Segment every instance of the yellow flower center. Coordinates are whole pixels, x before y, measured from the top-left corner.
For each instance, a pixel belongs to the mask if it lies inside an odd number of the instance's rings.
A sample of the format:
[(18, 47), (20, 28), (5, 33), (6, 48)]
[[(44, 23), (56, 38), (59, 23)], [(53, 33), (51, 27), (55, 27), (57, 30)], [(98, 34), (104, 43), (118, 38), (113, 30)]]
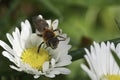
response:
[(39, 70), (42, 70), (42, 65), (43, 67), (44, 62), (49, 61), (50, 57), (49, 52), (48, 54), (48, 50), (47, 52), (44, 48), (40, 48), (40, 50), (38, 54), (37, 51), (38, 48), (34, 47), (32, 48), (26, 49), (22, 54), (21, 58), (23, 62), (28, 64), (32, 67)]
[(120, 80), (120, 75), (107, 75), (104, 77), (108, 80)]

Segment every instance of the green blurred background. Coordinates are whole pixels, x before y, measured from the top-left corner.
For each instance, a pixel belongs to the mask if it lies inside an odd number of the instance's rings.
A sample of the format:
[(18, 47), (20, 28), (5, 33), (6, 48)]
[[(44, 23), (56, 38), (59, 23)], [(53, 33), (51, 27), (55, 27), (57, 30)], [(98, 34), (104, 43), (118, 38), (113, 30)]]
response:
[[(32, 17), (41, 14), (43, 15), (45, 19), (50, 19), (54, 20), (55, 19), (59, 19), (59, 28), (62, 28), (64, 33), (67, 33), (68, 35), (71, 39), (70, 44), (74, 47), (72, 47), (71, 51), (76, 49), (85, 47), (95, 41), (99, 42), (109, 40), (120, 37), (120, 32), (119, 28), (120, 28), (117, 24), (116, 26), (115, 19), (117, 19), (119, 23), (120, 21), (120, 0), (0, 0), (0, 39), (3, 40), (9, 44), (7, 39), (6, 37), (6, 33), (10, 33), (14, 30), (16, 26), (20, 28), (20, 25), (21, 21), (25, 21), (25, 19), (28, 19), (31, 23), (32, 26)], [(4, 58), (0, 53), (0, 80), (34, 80), (32, 76), (28, 74), (22, 72), (18, 72), (9, 68), (9, 64), (11, 64), (8, 59)], [(47, 78), (43, 77), (43, 76), (36, 80), (89, 80), (88, 76), (87, 75), (80, 67), (80, 63), (82, 63), (85, 61), (82, 59), (75, 61), (69, 66), (67, 67), (71, 69), (71, 74), (66, 76), (62, 75), (55, 77), (57, 78), (51, 79)], [(0, 52), (1, 54), (3, 50), (0, 46)]]

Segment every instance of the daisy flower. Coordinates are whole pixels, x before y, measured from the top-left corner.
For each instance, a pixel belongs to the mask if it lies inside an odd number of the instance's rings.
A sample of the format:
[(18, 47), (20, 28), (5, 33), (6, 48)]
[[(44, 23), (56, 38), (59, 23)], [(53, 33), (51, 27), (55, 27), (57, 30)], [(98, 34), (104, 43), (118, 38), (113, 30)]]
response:
[[(9, 41), (11, 45), (11, 47), (4, 42), (5, 41), (0, 40), (0, 46), (1, 46), (5, 49), (2, 53), (2, 55), (9, 59), (9, 60), (15, 64), (16, 65), (10, 65), (11, 68), (16, 70), (19, 71), (23, 71), (34, 76), (34, 78), (38, 78), (42, 75), (46, 76), (47, 77), (53, 78), (56, 76), (54, 75), (65, 74), (70, 74), (70, 70), (65, 67), (67, 65), (71, 64), (71, 60), (72, 58), (69, 54), (68, 56), (68, 51), (71, 47), (72, 46), (68, 44), (70, 40), (70, 38), (68, 38), (66, 34), (63, 34), (55, 33), (61, 36), (66, 38), (66, 40), (64, 41), (60, 41), (57, 48), (55, 49), (53, 49), (49, 47), (47, 48), (41, 47), (39, 53), (37, 51), (39, 46), (43, 40), (43, 38), (38, 36), (37, 35), (37, 34), (32, 32), (31, 26), (28, 20), (25, 20), (25, 22), (21, 22), (21, 30), (19, 30), (16, 26), (16, 28), (14, 32), (12, 32), (12, 35), (8, 33), (6, 34), (7, 38)], [(49, 27), (53, 26), (53, 29), (56, 29), (58, 25), (58, 20), (53, 21), (53, 22), (50, 20), (46, 20), (47, 24), (48, 22)], [(37, 17), (42, 18), (42, 16), (40, 15)]]
[(113, 57), (111, 51), (111, 50), (115, 51), (115, 52), (120, 58), (120, 44), (119, 44), (115, 47), (116, 46), (112, 43), (108, 42), (107, 43), (106, 45), (103, 41), (101, 44), (94, 42), (94, 45), (90, 47), (90, 51), (87, 49), (85, 49), (86, 53), (85, 57), (84, 55), (86, 62), (87, 60), (88, 66), (84, 64), (81, 64), (82, 69), (86, 72), (91, 79), (92, 80), (120, 80), (120, 69)]

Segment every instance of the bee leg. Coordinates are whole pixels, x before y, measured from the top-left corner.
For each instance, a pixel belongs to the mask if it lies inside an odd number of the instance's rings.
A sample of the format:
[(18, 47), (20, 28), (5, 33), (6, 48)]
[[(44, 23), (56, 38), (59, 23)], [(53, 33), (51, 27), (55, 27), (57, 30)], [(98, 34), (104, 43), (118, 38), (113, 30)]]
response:
[(47, 46), (44, 48), (47, 49), (49, 47)]
[(67, 39), (65, 37), (61, 36), (57, 35), (59, 36), (55, 36), (63, 39), (61, 40), (58, 41), (65, 41)]
[(38, 34), (36, 35), (42, 37), (44, 35), (40, 34)]
[(54, 32), (59, 31), (57, 32), (61, 33), (61, 30), (60, 29), (56, 29), (52, 31)]
[(42, 42), (38, 47), (37, 53), (39, 53), (41, 47), (44, 42)]

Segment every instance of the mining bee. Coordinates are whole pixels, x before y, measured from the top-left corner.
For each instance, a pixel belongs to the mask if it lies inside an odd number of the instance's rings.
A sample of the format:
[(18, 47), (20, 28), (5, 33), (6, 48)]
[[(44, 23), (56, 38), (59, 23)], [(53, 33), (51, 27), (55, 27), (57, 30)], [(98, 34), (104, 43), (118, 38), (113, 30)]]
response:
[[(43, 17), (41, 16), (37, 17), (33, 17), (33, 22), (35, 27), (38, 32), (41, 32), (38, 34), (37, 35), (43, 38), (43, 42), (41, 43), (40, 44), (37, 51), (39, 54), (40, 47), (41, 49), (42, 44), (46, 44), (46, 48), (49, 47), (53, 48), (51, 49), (56, 49), (59, 43), (59, 41), (65, 41), (66, 38), (63, 37), (59, 35), (56, 35), (55, 32), (58, 31), (60, 33), (61, 32), (60, 29), (57, 29), (53, 30), (53, 26), (52, 25), (50, 29), (49, 26), (45, 19), (41, 18)], [(62, 38), (62, 40), (59, 40), (59, 38)]]

